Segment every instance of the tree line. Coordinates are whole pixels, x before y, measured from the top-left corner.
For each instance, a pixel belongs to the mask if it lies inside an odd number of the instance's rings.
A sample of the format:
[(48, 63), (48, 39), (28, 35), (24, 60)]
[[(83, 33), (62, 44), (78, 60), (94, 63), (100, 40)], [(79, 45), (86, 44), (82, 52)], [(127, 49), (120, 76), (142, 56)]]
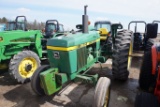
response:
[[(45, 26), (45, 22), (39, 22), (36, 20), (32, 21), (34, 22), (27, 22), (27, 28), (29, 29), (33, 29), (42, 30)], [(0, 18), (0, 24), (7, 24), (5, 25), (9, 24), (7, 23), (11, 21), (5, 17), (1, 17), (3, 18)], [(12, 21), (14, 21), (13, 19)]]

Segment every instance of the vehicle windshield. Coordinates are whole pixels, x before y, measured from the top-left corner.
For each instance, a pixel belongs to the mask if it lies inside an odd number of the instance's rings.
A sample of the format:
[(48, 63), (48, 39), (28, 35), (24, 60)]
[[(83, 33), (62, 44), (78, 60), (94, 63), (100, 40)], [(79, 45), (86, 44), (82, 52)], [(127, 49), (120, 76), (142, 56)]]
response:
[(8, 25), (8, 29), (6, 30), (10, 30), (8, 31), (13, 30), (15, 29), (15, 22), (9, 22)]
[(63, 25), (59, 25), (59, 30), (60, 32), (64, 32), (64, 30)]
[(5, 30), (6, 29), (6, 25), (4, 24), (0, 24), (0, 32)]
[(23, 22), (18, 22), (17, 25), (17, 30), (25, 30), (25, 26)]
[(46, 27), (46, 31), (49, 32), (47, 31), (52, 31), (56, 30), (56, 25), (52, 23), (48, 23)]
[(110, 33), (111, 29), (111, 24), (107, 23), (97, 23), (95, 26), (96, 30), (99, 30), (101, 28), (107, 28), (107, 29)]
[[(15, 26), (15, 22), (10, 22), (9, 21), (8, 26), (7, 30), (11, 31), (9, 30), (15, 30), (16, 25)], [(18, 22), (17, 25), (17, 29), (16, 30), (24, 30), (25, 28), (25, 26), (23, 22)]]

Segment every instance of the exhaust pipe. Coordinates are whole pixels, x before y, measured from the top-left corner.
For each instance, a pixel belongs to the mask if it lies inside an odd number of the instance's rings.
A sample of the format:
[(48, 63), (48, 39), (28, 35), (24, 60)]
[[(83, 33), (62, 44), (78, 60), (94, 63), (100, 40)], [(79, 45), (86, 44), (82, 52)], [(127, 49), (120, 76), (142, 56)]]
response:
[(88, 33), (88, 20), (87, 9), (88, 5), (85, 5), (84, 8), (84, 15), (82, 15), (82, 19), (83, 29), (83, 33)]

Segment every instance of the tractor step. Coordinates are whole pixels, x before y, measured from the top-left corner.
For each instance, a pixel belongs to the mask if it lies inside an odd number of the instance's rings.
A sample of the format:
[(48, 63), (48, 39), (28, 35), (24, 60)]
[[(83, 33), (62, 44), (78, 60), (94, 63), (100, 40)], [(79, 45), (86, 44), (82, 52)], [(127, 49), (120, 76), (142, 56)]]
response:
[(40, 59), (42, 60), (46, 60), (48, 58), (44, 57), (42, 58)]
[(98, 79), (98, 74), (93, 75), (83, 74), (84, 75), (78, 74), (80, 75), (76, 75), (75, 81), (80, 81), (89, 83), (96, 84), (96, 83)]

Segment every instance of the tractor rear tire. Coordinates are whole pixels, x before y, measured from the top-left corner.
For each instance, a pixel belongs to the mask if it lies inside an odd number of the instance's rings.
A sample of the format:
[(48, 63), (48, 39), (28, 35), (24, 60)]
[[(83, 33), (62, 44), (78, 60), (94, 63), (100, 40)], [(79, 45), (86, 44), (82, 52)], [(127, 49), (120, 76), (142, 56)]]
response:
[(105, 77), (100, 77), (100, 79), (99, 79), (97, 84), (96, 85), (95, 93), (94, 96), (93, 107), (107, 107), (109, 103), (110, 89), (110, 79), (109, 79)]
[(42, 87), (41, 88), (40, 77), (40, 73), (50, 68), (50, 66), (48, 65), (43, 65), (37, 69), (33, 75), (31, 79), (31, 86), (34, 92), (38, 95), (45, 95), (45, 93)]
[(109, 49), (109, 53), (112, 53), (113, 42), (112, 41), (112, 36), (109, 36), (107, 40), (107, 42)]
[(23, 51), (18, 53), (19, 54), (14, 55), (12, 59), (10, 60), (9, 67), (9, 72), (12, 78), (16, 80), (16, 81), (20, 83), (24, 83), (30, 81), (31, 78), (33, 74), (40, 65), (40, 60), (37, 54), (31, 51), (27, 50)]
[(127, 30), (123, 30), (118, 32), (116, 37), (115, 38), (115, 43), (113, 47), (112, 62), (112, 73), (114, 78), (120, 80), (126, 80), (128, 79), (129, 71), (128, 71), (131, 61), (130, 57), (129, 56), (130, 52), (131, 53), (130, 51), (132, 51), (131, 42), (132, 31)]
[(138, 93), (135, 100), (135, 104), (134, 107), (160, 107), (158, 102), (158, 98), (152, 94), (151, 93), (141, 92), (139, 95)]
[(111, 44), (112, 46), (112, 36), (108, 36), (107, 39), (106, 43), (107, 41), (107, 44)]
[(156, 81), (156, 77), (153, 75), (152, 74), (151, 70), (152, 72), (152, 65), (151, 52), (148, 51), (144, 53), (144, 55), (142, 65), (140, 70), (139, 81), (139, 85), (141, 89), (146, 91), (149, 92), (153, 92), (153, 91), (155, 87)]

